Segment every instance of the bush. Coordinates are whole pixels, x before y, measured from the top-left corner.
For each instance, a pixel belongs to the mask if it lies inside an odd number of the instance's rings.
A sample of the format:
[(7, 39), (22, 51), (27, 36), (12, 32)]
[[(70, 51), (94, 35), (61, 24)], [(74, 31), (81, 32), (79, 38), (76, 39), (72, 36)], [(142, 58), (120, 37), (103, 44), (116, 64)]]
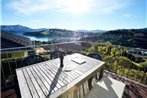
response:
[(143, 72), (147, 72), (147, 61), (146, 61), (142, 63), (141, 62), (142, 69), (145, 71)]
[(146, 72), (144, 80), (144, 83), (147, 84), (147, 72)]
[[(103, 61), (108, 65), (106, 69), (112, 72), (114, 72), (120, 75), (122, 75), (134, 80), (140, 81), (142, 83), (147, 84), (147, 61), (142, 63), (135, 63), (134, 61), (140, 62), (141, 60), (142, 62), (142, 58), (135, 58), (131, 53), (129, 54), (127, 53), (127, 49), (118, 47), (119, 48), (115, 47), (115, 48), (111, 46), (95, 46), (90, 48), (86, 51), (85, 52), (87, 53), (95, 51), (99, 52), (101, 55), (102, 53)], [(145, 70), (144, 71), (140, 71), (141, 67), (143, 69), (141, 70)]]

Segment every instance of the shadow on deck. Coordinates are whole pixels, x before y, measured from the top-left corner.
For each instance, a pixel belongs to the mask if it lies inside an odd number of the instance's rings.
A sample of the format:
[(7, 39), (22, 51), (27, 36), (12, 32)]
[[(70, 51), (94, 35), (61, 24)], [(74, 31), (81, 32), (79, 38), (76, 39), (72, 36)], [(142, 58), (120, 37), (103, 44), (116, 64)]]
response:
[(106, 72), (106, 75), (112, 77), (113, 79), (117, 79), (115, 80), (121, 81), (126, 84), (125, 90), (124, 91), (123, 98), (146, 98), (147, 96), (147, 85), (144, 85), (135, 81), (131, 80), (126, 78), (126, 80), (124, 77), (118, 76), (118, 75), (111, 72)]

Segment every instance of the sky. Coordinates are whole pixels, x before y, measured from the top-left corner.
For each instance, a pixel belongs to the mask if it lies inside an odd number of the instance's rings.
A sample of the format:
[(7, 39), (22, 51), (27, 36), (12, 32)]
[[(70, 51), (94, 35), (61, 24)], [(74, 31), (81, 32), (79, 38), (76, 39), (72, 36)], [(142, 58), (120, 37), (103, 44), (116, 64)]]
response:
[(134, 29), (147, 27), (147, 1), (145, 0), (1, 0), (1, 13), (2, 21), (1, 25), (15, 25), (17, 24), (25, 26), (32, 28), (57, 28), (75, 30), (98, 30), (96, 29), (104, 30), (125, 29), (130, 29), (134, 28)]

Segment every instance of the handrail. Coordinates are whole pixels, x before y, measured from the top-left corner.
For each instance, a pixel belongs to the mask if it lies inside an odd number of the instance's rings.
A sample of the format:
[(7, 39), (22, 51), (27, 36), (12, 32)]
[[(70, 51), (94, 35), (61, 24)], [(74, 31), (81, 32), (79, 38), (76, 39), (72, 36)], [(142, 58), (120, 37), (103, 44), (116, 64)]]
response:
[(0, 49), (0, 51), (11, 50), (15, 50), (16, 48), (16, 50), (20, 49), (31, 48), (35, 48), (43, 46), (49, 46), (63, 44), (76, 43), (83, 43), (81, 42), (85, 43), (88, 43), (92, 45), (105, 45), (115, 47), (119, 47), (123, 48), (132, 49), (143, 51), (147, 51), (147, 49), (143, 49), (139, 48), (129, 47), (117, 45), (112, 45), (101, 43), (94, 42), (80, 41), (72, 41), (70, 42), (65, 42), (55, 43), (47, 44), (37, 45), (33, 45), (22, 47), (18, 47), (10, 48)]

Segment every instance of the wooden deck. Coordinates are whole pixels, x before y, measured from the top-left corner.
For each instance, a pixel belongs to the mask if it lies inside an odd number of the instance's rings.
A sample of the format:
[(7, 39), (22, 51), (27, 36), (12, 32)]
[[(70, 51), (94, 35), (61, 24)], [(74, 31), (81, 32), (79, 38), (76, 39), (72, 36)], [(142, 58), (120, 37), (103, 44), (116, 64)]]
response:
[[(84, 82), (89, 78), (95, 74), (99, 69), (104, 67), (104, 62), (88, 57), (77, 53), (74, 54), (65, 56), (64, 59), (64, 66), (62, 69), (58, 66), (60, 66), (60, 62), (59, 59), (56, 59), (43, 62), (31, 65), (26, 67), (20, 68), (16, 70), (19, 86), (22, 98), (49, 98), (54, 98), (58, 97), (73, 87), (74, 87), (78, 86)], [(83, 60), (87, 62), (80, 64), (79, 64), (75, 62), (71, 61), (76, 58), (78, 58)]]
[(122, 76), (116, 74), (116, 73), (105, 71), (106, 75), (113, 78), (113, 79), (117, 79), (115, 80), (120, 81), (126, 84), (125, 90), (124, 91), (123, 98), (147, 98), (147, 85), (145, 85), (136, 81), (132, 80)]
[(102, 81), (97, 82), (97, 83), (93, 89), (92, 87), (92, 89), (87, 96), (83, 97), (86, 98), (122, 98), (124, 91), (126, 83), (125, 85), (124, 83), (111, 78), (112, 77), (105, 76), (100, 80)]

